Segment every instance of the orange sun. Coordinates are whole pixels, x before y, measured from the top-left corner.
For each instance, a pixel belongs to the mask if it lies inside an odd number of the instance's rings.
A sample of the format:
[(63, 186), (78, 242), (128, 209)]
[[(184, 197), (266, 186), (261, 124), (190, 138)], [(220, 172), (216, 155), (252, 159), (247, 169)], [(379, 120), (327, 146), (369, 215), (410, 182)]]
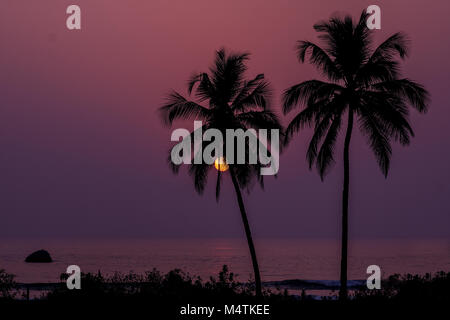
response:
[(217, 157), (214, 163), (215, 167), (218, 171), (224, 172), (228, 170), (229, 169), (229, 165), (226, 162), (224, 157), (219, 157), (218, 159)]

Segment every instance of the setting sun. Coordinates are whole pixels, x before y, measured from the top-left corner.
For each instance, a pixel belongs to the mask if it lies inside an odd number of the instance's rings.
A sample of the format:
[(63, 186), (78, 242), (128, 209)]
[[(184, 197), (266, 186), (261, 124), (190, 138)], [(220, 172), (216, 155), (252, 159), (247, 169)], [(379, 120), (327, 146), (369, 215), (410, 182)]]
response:
[(219, 157), (218, 159), (217, 157), (214, 163), (215, 167), (218, 171), (224, 172), (228, 170), (229, 169), (229, 165), (226, 162), (224, 157)]

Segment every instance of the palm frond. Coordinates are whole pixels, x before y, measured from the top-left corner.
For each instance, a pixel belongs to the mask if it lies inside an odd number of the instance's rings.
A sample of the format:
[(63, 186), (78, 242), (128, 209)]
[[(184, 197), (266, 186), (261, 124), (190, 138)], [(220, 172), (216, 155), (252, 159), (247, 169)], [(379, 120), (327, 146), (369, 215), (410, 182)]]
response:
[(383, 82), (375, 84), (374, 88), (388, 92), (393, 93), (397, 95), (408, 102), (421, 113), (427, 112), (430, 99), (429, 93), (427, 91), (423, 86), (409, 79), (397, 79)]
[(308, 150), (306, 153), (306, 158), (308, 162), (309, 168), (310, 170), (317, 158), (317, 152), (319, 144), (322, 140), (325, 134), (330, 126), (332, 117), (333, 117), (332, 113), (328, 113), (326, 117), (324, 117), (321, 121), (316, 123), (314, 130), (314, 133), (310, 141), (308, 146)]
[(401, 32), (397, 32), (391, 36), (378, 46), (374, 51), (370, 59), (371, 60), (375, 60), (383, 58), (388, 59), (392, 59), (397, 53), (402, 60), (407, 57), (409, 53), (409, 42), (408, 38), (405, 34)]
[(330, 98), (334, 95), (344, 90), (344, 88), (337, 84), (324, 82), (319, 80), (309, 80), (293, 86), (286, 90), (283, 95), (283, 113), (286, 114), (290, 112), (295, 107), (304, 104), (309, 101), (312, 102), (316, 99), (325, 99)]
[(323, 181), (324, 177), (333, 163), (334, 163), (334, 150), (335, 144), (341, 125), (341, 115), (336, 115), (331, 121), (331, 125), (330, 125), (327, 133), (318, 153), (317, 158), (316, 165), (320, 176)]
[(305, 60), (305, 56), (309, 53), (309, 62), (318, 68), (321, 73), (332, 81), (337, 81), (342, 79), (342, 75), (340, 71), (336, 66), (334, 62), (324, 50), (317, 45), (311, 42), (307, 41), (298, 41), (297, 46), (297, 55), (300, 62), (303, 63)]
[(381, 170), (386, 178), (389, 170), (390, 163), (390, 159), (392, 154), (392, 150), (390, 145), (389, 138), (383, 129), (376, 120), (371, 113), (365, 111), (365, 109), (361, 109), (361, 117), (359, 117), (360, 126), (361, 132), (365, 135), (370, 146), (375, 155), (376, 159)]
[(389, 92), (373, 92), (365, 91), (361, 97), (361, 103), (358, 109), (362, 108), (365, 114), (372, 114), (374, 121), (378, 122), (378, 127), (382, 128), (386, 135), (393, 137), (395, 141), (399, 141), (403, 145), (408, 145), (410, 142), (410, 137), (414, 136), (414, 133), (408, 121), (408, 110), (402, 99), (399, 98), (395, 95)]
[(273, 112), (268, 110), (262, 111), (250, 111), (243, 113), (238, 114), (236, 117), (237, 120), (242, 123), (245, 127), (249, 127), (257, 129), (276, 129), (280, 130), (282, 129), (277, 115)]
[(271, 91), (270, 86), (268, 82), (264, 80), (264, 75), (258, 75), (256, 78), (248, 82), (244, 82), (244, 83), (239, 93), (235, 98), (231, 106), (234, 112), (243, 112), (252, 108), (265, 109), (269, 107), (271, 96)]
[(285, 136), (284, 145), (288, 145), (290, 141), (294, 134), (307, 125), (311, 124), (314, 119), (314, 117), (317, 112), (317, 108), (314, 107), (316, 106), (309, 106), (299, 113), (292, 119), (288, 125), (285, 130)]
[(405, 34), (399, 32), (391, 36), (376, 48), (366, 63), (361, 68), (358, 72), (356, 77), (356, 81), (366, 86), (377, 82), (395, 80), (399, 74), (399, 64), (395, 59), (396, 55), (403, 59), (408, 56), (409, 47), (408, 49), (409, 42)]
[(217, 52), (214, 66), (211, 68), (212, 78), (218, 100), (222, 104), (228, 104), (237, 95), (242, 84), (244, 74), (247, 69), (245, 62), (249, 59), (249, 53), (233, 53), (227, 54), (225, 50), (222, 49)]
[(204, 101), (208, 100), (213, 99), (215, 95), (214, 88), (213, 84), (212, 84), (208, 74), (206, 73), (199, 73), (201, 74), (196, 74), (192, 75), (188, 82), (188, 91), (189, 95), (191, 95), (194, 88), (197, 83), (198, 83), (198, 85), (196, 89), (195, 94), (199, 101)]
[(178, 174), (180, 169), (181, 165), (177, 165), (173, 163), (171, 156), (171, 150), (169, 150), (167, 159), (167, 163), (169, 166), (171, 170), (174, 174)]
[(395, 60), (384, 58), (374, 60), (370, 60), (359, 69), (355, 78), (355, 82), (360, 85), (364, 87), (368, 87), (373, 84), (378, 82), (382, 82), (392, 80), (398, 77), (399, 73), (399, 63)]
[(168, 95), (166, 103), (159, 109), (164, 122), (170, 126), (174, 120), (179, 119), (187, 120), (188, 119), (194, 119), (198, 117), (203, 119), (207, 119), (211, 114), (210, 110), (192, 101), (187, 100), (183, 96), (175, 91)]
[(204, 163), (200, 164), (191, 164), (189, 168), (189, 174), (193, 177), (194, 181), (194, 185), (195, 189), (199, 194), (203, 194), (206, 185), (208, 173), (211, 168), (211, 166)]

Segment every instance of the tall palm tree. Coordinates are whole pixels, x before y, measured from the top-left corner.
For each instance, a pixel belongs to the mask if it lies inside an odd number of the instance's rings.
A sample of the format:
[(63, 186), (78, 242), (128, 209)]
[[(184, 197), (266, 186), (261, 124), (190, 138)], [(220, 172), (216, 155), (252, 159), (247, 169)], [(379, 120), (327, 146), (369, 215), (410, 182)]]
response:
[[(188, 92), (191, 97), (193, 90), (196, 99), (192, 100), (187, 99), (177, 92), (173, 92), (168, 96), (165, 104), (160, 108), (164, 121), (170, 125), (177, 119), (197, 119), (202, 121), (202, 130), (213, 128), (221, 131), (224, 138), (224, 145), (227, 146), (225, 129), (241, 129), (246, 130), (250, 127), (254, 129), (281, 129), (277, 116), (270, 110), (270, 92), (269, 85), (262, 74), (257, 75), (254, 79), (248, 81), (244, 79), (244, 74), (247, 69), (246, 62), (249, 58), (249, 54), (227, 54), (226, 50), (222, 49), (216, 52), (215, 61), (209, 73), (194, 74), (188, 82)], [(228, 172), (235, 190), (252, 262), (254, 274), (256, 295), (262, 296), (260, 272), (254, 245), (241, 190), (249, 188), (254, 177), (263, 187), (263, 177), (258, 173), (261, 168), (261, 163), (250, 164), (248, 160), (249, 148), (246, 148), (246, 162), (242, 164), (230, 164), (224, 163), (217, 169), (216, 198), (218, 200), (220, 192), (222, 177), (224, 173)], [(193, 178), (196, 191), (201, 194), (205, 188), (209, 172), (213, 170), (214, 166), (205, 164), (191, 164), (189, 171)], [(169, 159), (173, 172), (178, 173), (179, 166), (173, 165)], [(203, 152), (202, 148), (197, 152)]]
[(334, 162), (334, 151), (337, 137), (343, 123), (343, 118), (347, 117), (347, 126), (345, 132), (343, 159), (344, 163), (344, 178), (342, 200), (342, 227), (340, 293), (340, 299), (347, 299), (347, 263), (349, 176), (350, 169), (349, 152), (354, 121), (356, 117), (360, 129), (374, 153), (382, 173), (387, 177), (392, 152), (391, 139), (407, 146), (414, 134), (408, 120), (409, 105), (424, 114), (427, 110), (429, 95), (423, 86), (409, 79), (400, 77), (398, 56), (402, 59), (408, 57), (408, 42), (404, 33), (395, 33), (373, 50), (372, 32), (366, 27), (367, 14), (363, 12), (358, 22), (353, 22), (351, 17), (333, 17), (328, 21), (323, 21), (314, 25), (315, 31), (320, 33), (319, 38), (324, 43), (323, 47), (308, 41), (299, 41), (297, 45), (298, 60), (302, 63), (307, 58), (329, 81), (309, 80), (293, 86), (285, 91), (283, 97), (283, 113), (287, 114), (296, 107), (304, 105), (302, 109), (292, 120), (286, 129), (285, 143), (289, 142), (293, 134), (305, 126), (314, 127), (314, 132), (307, 151), (307, 159), (310, 169), (315, 164), (322, 180)]

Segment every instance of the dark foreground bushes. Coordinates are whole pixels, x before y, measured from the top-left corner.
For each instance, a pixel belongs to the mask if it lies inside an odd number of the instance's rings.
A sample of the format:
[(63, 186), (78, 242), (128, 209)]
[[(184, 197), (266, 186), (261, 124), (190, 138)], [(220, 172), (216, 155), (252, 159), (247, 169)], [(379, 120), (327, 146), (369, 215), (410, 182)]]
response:
[[(270, 291), (266, 290), (263, 298), (258, 299), (253, 296), (253, 288), (251, 283), (239, 283), (225, 265), (218, 277), (205, 281), (178, 270), (174, 270), (164, 274), (154, 270), (143, 275), (131, 274), (118, 274), (108, 277), (98, 274), (82, 274), (81, 290), (67, 290), (64, 275), (60, 285), (41, 298), (29, 301), (14, 299), (14, 282), (10, 275), (0, 271), (0, 291), (4, 297), (0, 299), (0, 312), (13, 312), (19, 319), (23, 313), (27, 316), (41, 314), (48, 318), (60, 318), (75, 317), (88, 318), (97, 317), (101, 319), (111, 318), (134, 319), (250, 319), (299, 319), (303, 318), (320, 319), (328, 319), (344, 316), (351, 319), (380, 318), (390, 318), (396, 316), (402, 319), (409, 315), (425, 314), (429, 318), (434, 319), (431, 315), (446, 309), (450, 302), (450, 273), (441, 272), (435, 275), (416, 276), (408, 275), (404, 276), (394, 275), (383, 281), (381, 290), (372, 291), (362, 290), (353, 293), (351, 301), (343, 302), (332, 299), (316, 300), (307, 295), (291, 295), (286, 291), (274, 290)], [(249, 315), (243, 313), (244, 307), (240, 307), (241, 313), (230, 315), (224, 315), (224, 305), (253, 305), (255, 304), (269, 305), (270, 315)], [(212, 307), (223, 312), (215, 312), (211, 318), (206, 315), (182, 315), (180, 310), (188, 305)]]

